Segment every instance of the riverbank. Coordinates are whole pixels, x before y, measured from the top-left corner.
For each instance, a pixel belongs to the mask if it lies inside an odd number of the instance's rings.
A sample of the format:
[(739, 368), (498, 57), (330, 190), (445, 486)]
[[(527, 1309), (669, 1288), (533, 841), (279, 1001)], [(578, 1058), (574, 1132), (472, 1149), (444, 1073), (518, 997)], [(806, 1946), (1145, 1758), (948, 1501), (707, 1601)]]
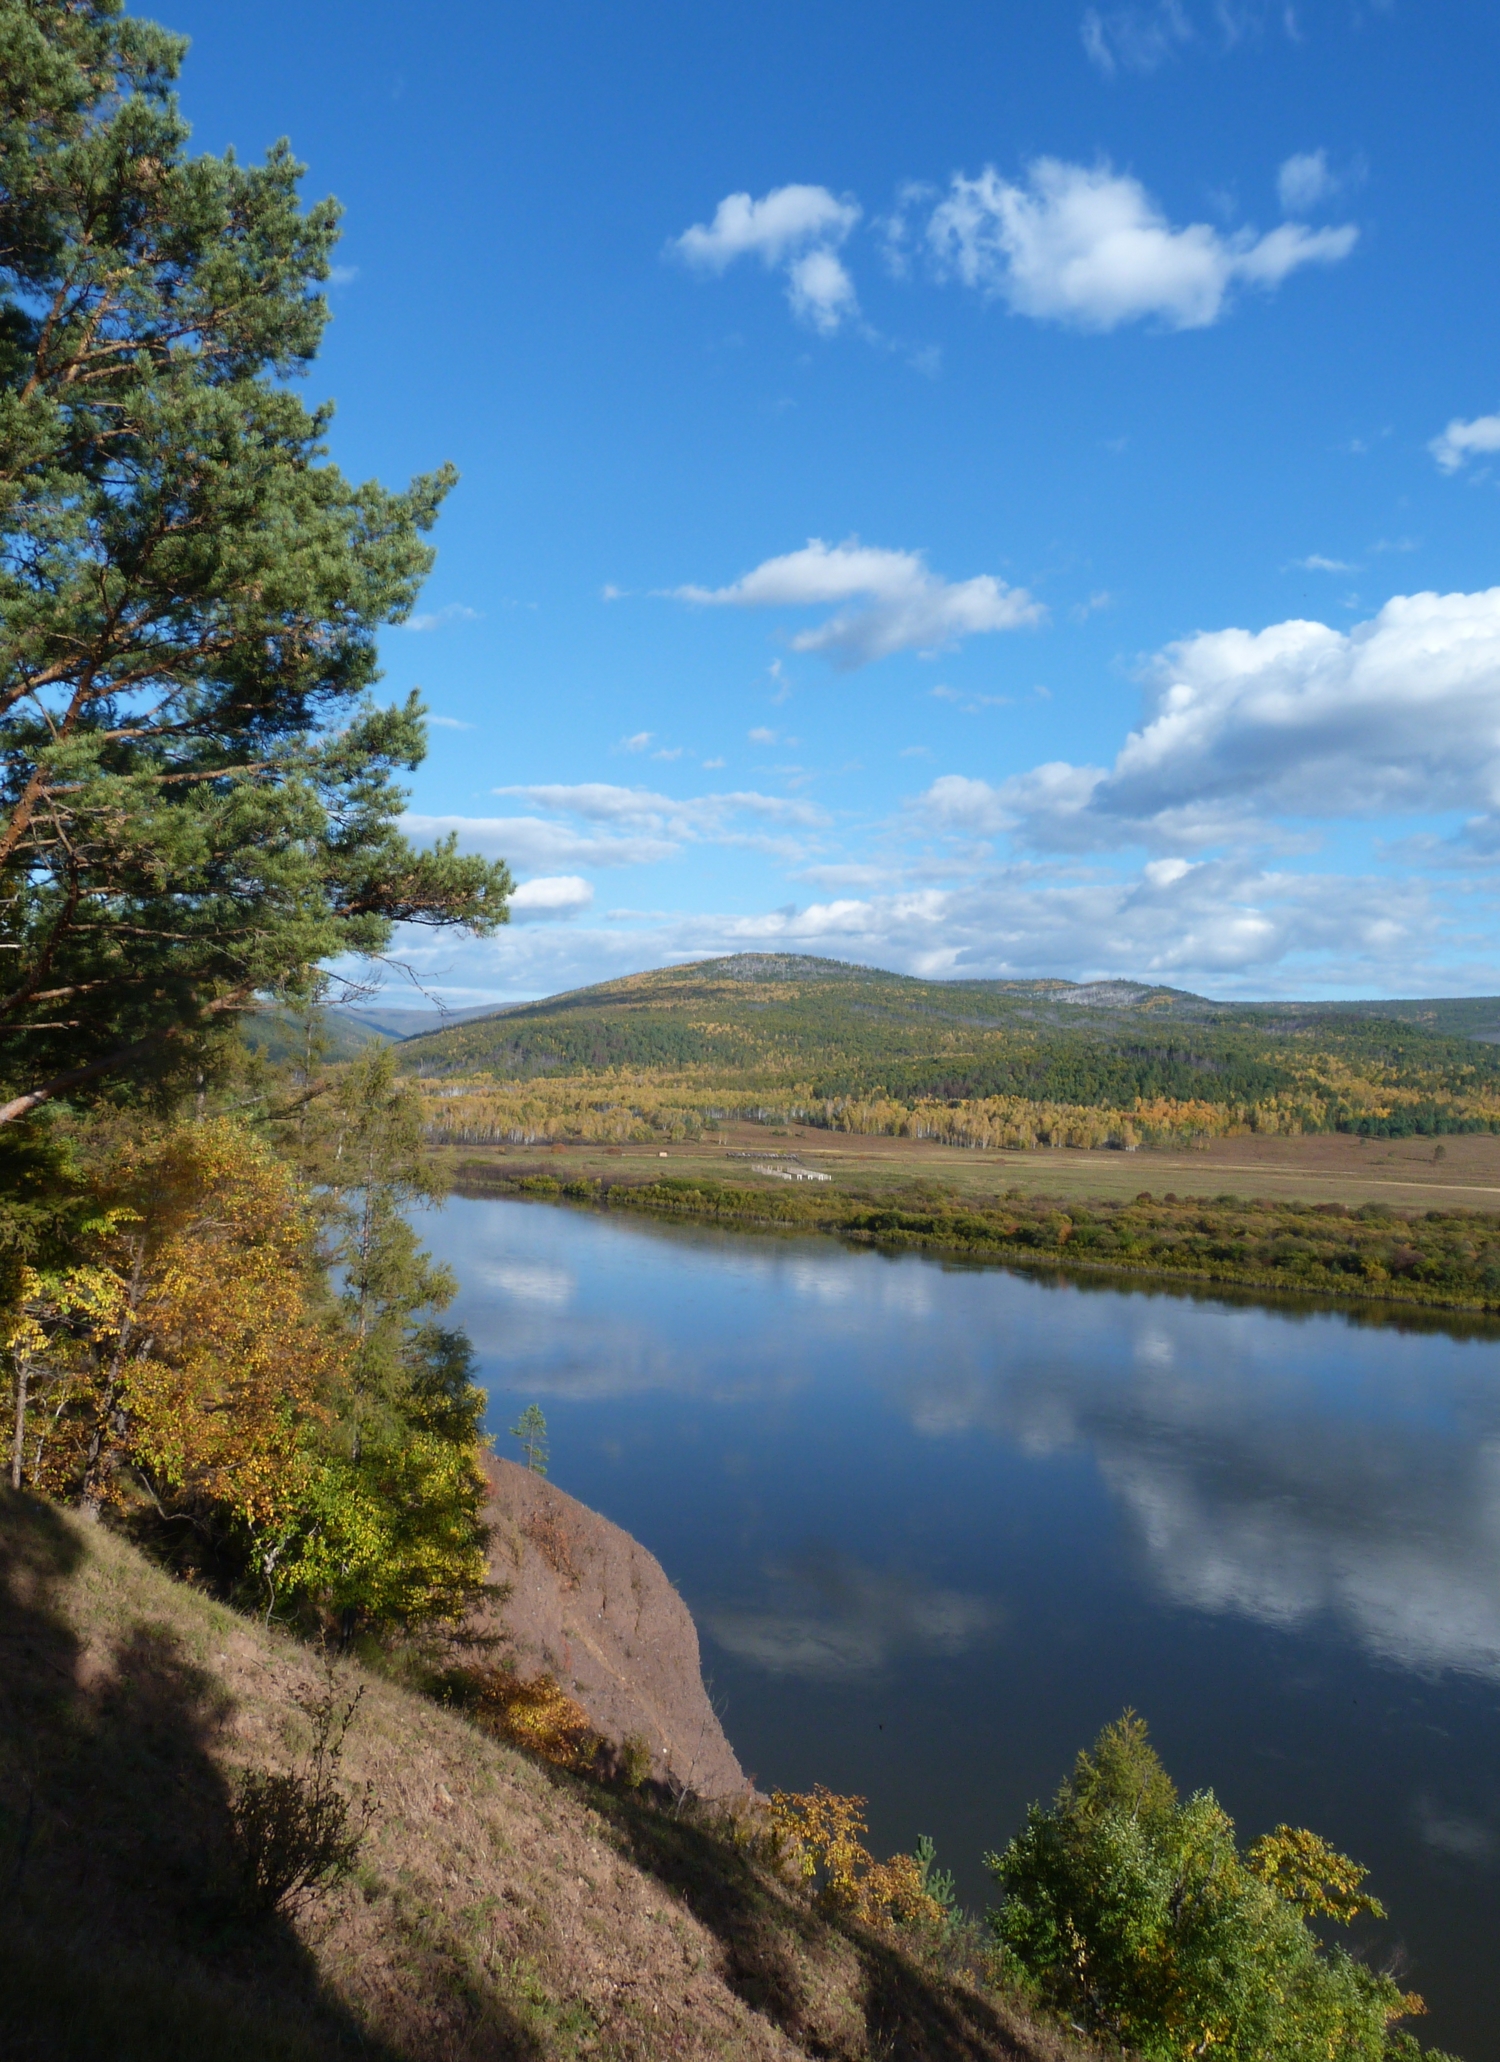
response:
[(1211, 1196), (1140, 1190), (1130, 1199), (1104, 1196), (1067, 1202), (1012, 1186), (999, 1196), (959, 1195), (929, 1178), (874, 1192), (845, 1183), (829, 1187), (781, 1179), (802, 1167), (803, 1156), (785, 1155), (779, 1165), (769, 1147), (735, 1179), (697, 1171), (643, 1178), (557, 1171), (536, 1158), (463, 1157), (452, 1168), (455, 1183), (464, 1194), (529, 1196), (738, 1228), (817, 1232), (894, 1248), (915, 1248), (1014, 1265), (1163, 1278), (1339, 1301), (1395, 1303), (1484, 1315), (1500, 1313), (1500, 1221), (1487, 1212), (1465, 1209), (1423, 1209), (1377, 1200), (1357, 1205), (1244, 1198), (1225, 1190)]

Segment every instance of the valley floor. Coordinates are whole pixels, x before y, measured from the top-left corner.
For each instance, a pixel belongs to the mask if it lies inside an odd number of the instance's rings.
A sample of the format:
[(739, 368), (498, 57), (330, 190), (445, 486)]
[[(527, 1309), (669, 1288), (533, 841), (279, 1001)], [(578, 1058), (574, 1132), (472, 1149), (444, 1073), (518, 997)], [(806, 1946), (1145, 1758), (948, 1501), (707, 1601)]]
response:
[(744, 1125), (702, 1140), (659, 1147), (578, 1143), (452, 1149), (444, 1156), (459, 1192), (559, 1199), (738, 1229), (815, 1232), (1016, 1265), (1163, 1277), (1284, 1296), (1434, 1307), (1493, 1323), (1500, 1312), (1500, 1140), (1485, 1134), (1441, 1140), (1369, 1141), (1340, 1136), (1250, 1137), (1217, 1141), (1191, 1151), (974, 1150), (921, 1141), (846, 1136), (805, 1128)]
[(657, 1180), (664, 1174), (708, 1174), (748, 1186), (780, 1188), (777, 1178), (753, 1173), (753, 1161), (792, 1152), (809, 1168), (831, 1173), (836, 1185), (855, 1181), (862, 1192), (893, 1195), (930, 1180), (966, 1203), (1017, 1187), (1029, 1196), (1124, 1201), (1144, 1189), (1210, 1198), (1222, 1192), (1286, 1202), (1339, 1202), (1354, 1208), (1373, 1199), (1401, 1208), (1500, 1211), (1500, 1135), (1475, 1134), (1401, 1140), (1361, 1139), (1350, 1135), (1250, 1136), (1209, 1140), (1189, 1151), (1143, 1148), (1130, 1152), (1040, 1148), (1024, 1151), (972, 1150), (925, 1140), (847, 1135), (808, 1126), (780, 1128), (734, 1122), (703, 1141), (606, 1145), (597, 1142), (445, 1149), (439, 1157), (451, 1168), (493, 1165), (509, 1174), (547, 1170), (560, 1179)]

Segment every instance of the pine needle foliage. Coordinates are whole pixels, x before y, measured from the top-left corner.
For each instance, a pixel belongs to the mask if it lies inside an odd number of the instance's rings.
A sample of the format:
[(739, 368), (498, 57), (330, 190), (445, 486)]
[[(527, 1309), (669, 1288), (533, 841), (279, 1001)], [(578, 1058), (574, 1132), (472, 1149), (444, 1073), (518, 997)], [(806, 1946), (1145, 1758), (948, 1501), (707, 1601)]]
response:
[(516, 1424), (510, 1428), (510, 1436), (521, 1444), (527, 1470), (545, 1478), (548, 1471), (548, 1440), (546, 1419), (539, 1405), (534, 1402), (526, 1407)]
[(220, 1028), (264, 994), (300, 993), (318, 962), (342, 953), (381, 953), (396, 921), (490, 927), (504, 918), (509, 875), (446, 844), (418, 853), (400, 835), (398, 770), (418, 763), (426, 745), (420, 702), (375, 708), (377, 628), (408, 613), (433, 556), (425, 539), (454, 475), (444, 467), (398, 492), (346, 480), (325, 454), (328, 409), (308, 410), (289, 384), (313, 360), (329, 313), (321, 291), (338, 231), (337, 204), (300, 205), (300, 167), (283, 141), (258, 165), (192, 153), (172, 90), (186, 42), (111, 0), (0, 0), (0, 914), (10, 946), (0, 1007), (0, 1123), (64, 1094), (87, 1099), (142, 1078), (181, 1082), (214, 1061)]

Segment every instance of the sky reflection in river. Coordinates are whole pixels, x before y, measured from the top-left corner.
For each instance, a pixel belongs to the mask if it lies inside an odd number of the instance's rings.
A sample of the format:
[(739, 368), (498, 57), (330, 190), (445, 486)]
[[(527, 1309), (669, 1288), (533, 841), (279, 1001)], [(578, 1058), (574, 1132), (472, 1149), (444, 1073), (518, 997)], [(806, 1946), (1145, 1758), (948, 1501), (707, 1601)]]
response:
[(474, 1338), (499, 1434), (527, 1400), (541, 1400), (553, 1428), (554, 1478), (646, 1540), (693, 1606), (731, 1739), (763, 1784), (827, 1783), (869, 1794), (876, 1833), (891, 1846), (934, 1831), (974, 1903), (985, 1893), (976, 1857), (1011, 1831), (1029, 1797), (1051, 1792), (1076, 1747), (1128, 1702), (1144, 1710), (1180, 1783), (1213, 1785), (1249, 1835), (1284, 1817), (1310, 1822), (1370, 1862), (1435, 2011), (1426, 2033), (1481, 2062), (1499, 2054), (1493, 1944), (1500, 1908), (1500, 1789), (1495, 1748), (1500, 1668), (1500, 1347), (1494, 1340), (1036, 1278), (806, 1241), (739, 1238), (521, 1203), (456, 1199), (424, 1229), (464, 1284), (456, 1312)]

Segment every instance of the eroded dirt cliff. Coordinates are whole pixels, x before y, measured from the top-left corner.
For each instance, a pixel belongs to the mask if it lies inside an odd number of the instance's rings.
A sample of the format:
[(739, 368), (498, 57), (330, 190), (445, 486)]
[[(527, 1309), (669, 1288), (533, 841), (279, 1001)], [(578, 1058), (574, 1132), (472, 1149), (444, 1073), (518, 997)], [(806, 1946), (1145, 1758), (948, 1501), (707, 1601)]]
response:
[(653, 1555), (625, 1531), (539, 1476), (508, 1460), (490, 1457), (487, 1464), (492, 1494), (485, 1514), (492, 1531), (491, 1559), (495, 1582), (509, 1585), (509, 1594), (488, 1616), (485, 1629), (502, 1631), (520, 1674), (547, 1672), (584, 1707), (597, 1730), (615, 1743), (638, 1735), (652, 1750), (652, 1774), (715, 1801), (742, 1793), (750, 1786), (715, 1714), (703, 1684), (697, 1632), (689, 1610)]

